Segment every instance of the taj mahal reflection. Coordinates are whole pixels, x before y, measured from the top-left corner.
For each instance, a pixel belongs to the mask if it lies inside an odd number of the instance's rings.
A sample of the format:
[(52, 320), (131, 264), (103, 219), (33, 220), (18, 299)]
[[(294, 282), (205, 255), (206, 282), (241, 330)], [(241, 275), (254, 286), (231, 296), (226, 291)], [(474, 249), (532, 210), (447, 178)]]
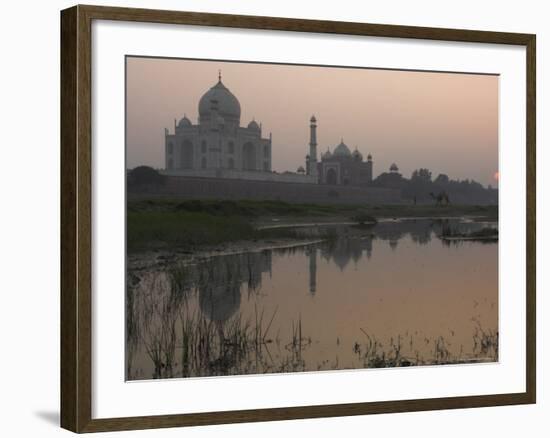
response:
[(212, 258), (206, 263), (197, 265), (199, 269), (197, 287), (199, 294), (199, 304), (202, 313), (212, 321), (222, 322), (227, 320), (234, 315), (241, 305), (241, 293), (243, 289), (248, 293), (257, 293), (261, 288), (262, 275), (271, 273), (272, 266), (272, 251), (263, 251), (262, 252), (239, 254)]
[(271, 276), (274, 257), (281, 257), (301, 255), (298, 259), (304, 262), (303, 272), (307, 272), (307, 283), (304, 283), (304, 291), (315, 297), (318, 290), (318, 277), (319, 263), (334, 264), (342, 274), (351, 265), (357, 266), (361, 259), (369, 260), (373, 255), (373, 241), (377, 239), (387, 243), (392, 250), (396, 250), (401, 239), (408, 235), (414, 244), (425, 245), (431, 241), (434, 230), (434, 223), (423, 221), (389, 222), (376, 224), (375, 230), (366, 230), (362, 235), (346, 236), (346, 227), (335, 227), (336, 237), (320, 243), (288, 248), (272, 249), (236, 255), (214, 257), (198, 266), (196, 287), (199, 293), (199, 302), (201, 313), (213, 322), (225, 322), (237, 313), (241, 306), (243, 294), (252, 294), (261, 292), (263, 275)]

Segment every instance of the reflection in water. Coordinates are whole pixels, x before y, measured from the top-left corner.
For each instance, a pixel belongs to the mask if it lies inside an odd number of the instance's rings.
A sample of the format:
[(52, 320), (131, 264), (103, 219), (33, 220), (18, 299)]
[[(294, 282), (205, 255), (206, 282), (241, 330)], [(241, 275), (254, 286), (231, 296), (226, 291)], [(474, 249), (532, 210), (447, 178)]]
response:
[(271, 272), (272, 251), (263, 251), (256, 253), (250, 253), (233, 255), (229, 257), (216, 257), (209, 260), (205, 263), (199, 264), (197, 274), (199, 278), (196, 283), (199, 294), (199, 303), (201, 311), (209, 320), (221, 322), (228, 320), (239, 309), (241, 301), (241, 287), (244, 282), (249, 292), (257, 291), (261, 288), (262, 274)]
[(309, 291), (312, 296), (316, 294), (317, 260), (317, 247), (314, 245), (306, 249), (306, 252), (309, 256)]
[[(494, 361), (498, 359), (498, 299), (497, 244), (470, 242), (449, 245), (436, 238), (450, 221), (418, 220), (382, 222), (371, 228), (334, 227), (332, 238), (316, 244), (209, 258), (192, 264), (175, 264), (163, 270), (147, 272), (128, 284), (127, 357), (127, 378), (132, 379), (302, 371), (353, 368)], [(454, 220), (450, 225), (465, 232), (477, 230), (488, 225)], [(302, 231), (315, 235), (319, 228)]]

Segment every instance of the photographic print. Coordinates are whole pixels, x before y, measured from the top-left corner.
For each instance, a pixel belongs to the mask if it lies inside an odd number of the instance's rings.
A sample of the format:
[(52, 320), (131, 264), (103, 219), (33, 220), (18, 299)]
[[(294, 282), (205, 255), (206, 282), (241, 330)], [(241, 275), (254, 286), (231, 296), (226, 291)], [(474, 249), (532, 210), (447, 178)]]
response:
[(136, 380), (427, 366), (468, 365), (499, 361), (498, 219), (499, 179), (498, 146), (498, 75), (469, 72), (440, 72), (126, 56), (126, 380)]

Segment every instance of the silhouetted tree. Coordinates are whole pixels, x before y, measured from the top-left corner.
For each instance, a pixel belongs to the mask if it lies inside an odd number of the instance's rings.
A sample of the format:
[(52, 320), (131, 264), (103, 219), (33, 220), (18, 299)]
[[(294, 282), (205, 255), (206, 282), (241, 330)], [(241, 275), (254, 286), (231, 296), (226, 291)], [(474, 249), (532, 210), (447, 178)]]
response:
[(381, 187), (400, 189), (404, 188), (409, 182), (407, 179), (403, 178), (401, 174), (396, 172), (384, 172), (377, 177), (374, 181), (374, 185)]
[(411, 177), (411, 181), (414, 181), (431, 182), (432, 177), (432, 173), (426, 168), (421, 168), (414, 171), (413, 172)]
[(133, 187), (140, 186), (147, 186), (162, 185), (164, 182), (164, 177), (156, 170), (151, 167), (147, 166), (139, 166), (129, 171), (128, 176), (128, 185)]
[(434, 181), (435, 184), (441, 185), (445, 185), (449, 183), (449, 177), (445, 174), (439, 174)]

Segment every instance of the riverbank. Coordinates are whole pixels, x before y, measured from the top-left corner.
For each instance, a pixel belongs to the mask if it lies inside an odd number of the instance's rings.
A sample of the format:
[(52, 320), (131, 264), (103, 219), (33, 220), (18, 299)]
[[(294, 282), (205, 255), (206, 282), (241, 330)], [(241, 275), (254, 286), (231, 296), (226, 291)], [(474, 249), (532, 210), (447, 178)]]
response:
[(448, 228), (444, 228), (441, 235), (439, 236), (441, 240), (448, 241), (469, 241), (492, 242), (498, 242), (498, 228), (489, 227), (485, 227), (480, 230), (469, 232), (461, 232)]
[(498, 206), (480, 206), (458, 205), (443, 206), (427, 205), (349, 205), (292, 204), (278, 201), (216, 201), (204, 200), (180, 201), (176, 199), (149, 200), (129, 201), (127, 207), (127, 253), (155, 250), (170, 250), (181, 249), (189, 251), (195, 251), (232, 242), (251, 242), (277, 239), (300, 240), (293, 227), (300, 224), (315, 224), (338, 223), (353, 225), (353, 218), (359, 215), (368, 216), (377, 219), (470, 217), (476, 220), (498, 220)]
[(134, 273), (144, 270), (149, 270), (171, 265), (177, 263), (186, 265), (198, 263), (217, 256), (228, 256), (249, 253), (256, 253), (269, 250), (297, 248), (323, 242), (325, 239), (313, 238), (277, 238), (275, 239), (247, 240), (226, 242), (218, 245), (208, 245), (192, 250), (186, 250), (181, 248), (147, 251), (142, 251), (129, 254), (128, 259), (128, 270)]

